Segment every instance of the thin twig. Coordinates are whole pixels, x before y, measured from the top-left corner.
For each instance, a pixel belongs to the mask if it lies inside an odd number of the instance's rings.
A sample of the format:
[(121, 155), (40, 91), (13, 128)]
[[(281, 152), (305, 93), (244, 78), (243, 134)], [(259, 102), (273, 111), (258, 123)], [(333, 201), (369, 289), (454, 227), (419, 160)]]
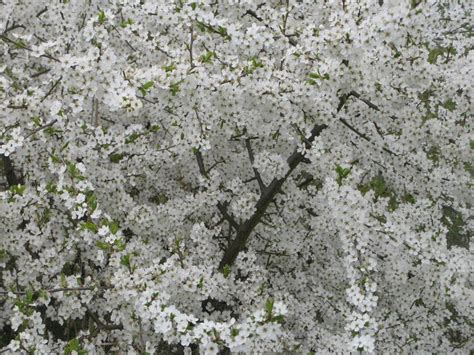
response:
[(346, 119), (341, 118), (338, 120), (342, 123), (352, 131), (355, 133), (360, 137), (369, 142), (370, 142), (370, 139), (364, 134), (359, 131), (345, 120)]
[(49, 69), (45, 69), (43, 70), (31, 75), (31, 78), (36, 78), (40, 76), (49, 72), (51, 70)]
[(58, 80), (57, 79), (55, 83), (54, 83), (50, 89), (46, 94), (40, 101), (41, 102), (42, 102), (50, 95), (51, 95), (62, 79), (62, 75)]
[(231, 217), (227, 211), (227, 206), (222, 204), (219, 202), (217, 205), (218, 208), (222, 215), (224, 219), (228, 221), (231, 226), (236, 230), (238, 230), (240, 226), (235, 220), (232, 216)]
[(57, 122), (57, 119), (55, 119), (50, 122), (42, 126), (35, 129), (25, 136), (25, 140), (26, 139), (40, 131), (52, 126), (53, 125)]
[(251, 149), (250, 139), (247, 138), (245, 141), (246, 146), (251, 164), (260, 189), (260, 191), (262, 194), (266, 187), (257, 168), (254, 167), (254, 157), (252, 147)]
[[(49, 289), (45, 289), (37, 291), (33, 291), (33, 293), (39, 293), (40, 291), (44, 291), (49, 293), (68, 292), (90, 291), (109, 289), (110, 289), (114, 288), (112, 286), (108, 287), (68, 287)], [(25, 291), (0, 291), (0, 295), (7, 295), (10, 293), (12, 293), (16, 295), (25, 295), (28, 293)]]
[(193, 49), (194, 37), (193, 26), (191, 26), (190, 29), (190, 42), (188, 46), (189, 53), (190, 59), (190, 69), (193, 69), (195, 66), (193, 62)]
[(199, 149), (196, 149), (195, 151), (195, 155), (197, 160), (200, 174), (206, 178), (207, 180), (209, 177), (205, 168), (202, 154)]

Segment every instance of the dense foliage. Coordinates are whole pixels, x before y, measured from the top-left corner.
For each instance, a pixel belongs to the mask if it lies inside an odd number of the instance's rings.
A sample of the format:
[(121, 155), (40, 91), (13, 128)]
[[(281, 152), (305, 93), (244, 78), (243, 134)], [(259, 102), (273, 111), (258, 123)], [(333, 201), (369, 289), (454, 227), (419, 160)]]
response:
[(0, 147), (2, 182), (0, 197), (0, 352), (49, 354), (152, 353), (340, 353), (359, 350), (371, 353), (466, 353), (474, 347), (473, 256), (468, 245), (472, 222), (472, 117), (473, 33), (470, 1), (433, 0), (283, 0), (279, 1), (227, 0), (73, 0), (49, 1), (1, 0), (0, 7)]

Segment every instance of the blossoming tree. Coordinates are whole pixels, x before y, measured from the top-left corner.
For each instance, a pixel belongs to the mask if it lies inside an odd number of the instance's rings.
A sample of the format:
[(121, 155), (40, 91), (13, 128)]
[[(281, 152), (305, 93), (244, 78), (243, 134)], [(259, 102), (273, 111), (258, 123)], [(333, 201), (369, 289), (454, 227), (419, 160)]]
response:
[(362, 351), (369, 353), (467, 352), (473, 343), (474, 297), (469, 233), (472, 226), (472, 110), (471, 93), (473, 33), (469, 1), (421, 0), (271, 0), (176, 0), (82, 0), (40, 1), (2, 0), (0, 7), (0, 171), (2, 176), (0, 198), (0, 352), (49, 354), (122, 353), (316, 353)]

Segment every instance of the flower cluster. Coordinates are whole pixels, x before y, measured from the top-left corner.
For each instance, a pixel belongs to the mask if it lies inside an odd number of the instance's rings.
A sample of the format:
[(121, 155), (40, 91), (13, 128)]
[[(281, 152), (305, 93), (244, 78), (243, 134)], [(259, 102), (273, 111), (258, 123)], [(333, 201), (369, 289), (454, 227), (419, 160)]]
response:
[(263, 151), (256, 155), (255, 160), (254, 167), (260, 171), (266, 182), (271, 182), (272, 178), (282, 179), (286, 174), (288, 170), (288, 165), (285, 159), (279, 154), (273, 154), (267, 151)]
[(0, 353), (82, 354), (125, 353), (250, 353), (446, 353), (467, 352), (474, 347), (472, 332), (473, 306), (472, 204), (473, 152), (471, 109), (472, 33), (472, 7), (468, 1), (249, 1), (224, 0), (136, 1), (39, 1), (1, 0), (0, 15)]
[(24, 137), (20, 134), (22, 130), (18, 127), (13, 129), (9, 132), (8, 133), (3, 135), (3, 140), (5, 140), (6, 141), (0, 143), (0, 155), (3, 155), (7, 157), (14, 153), (17, 149), (18, 148), (22, 146), (24, 141)]

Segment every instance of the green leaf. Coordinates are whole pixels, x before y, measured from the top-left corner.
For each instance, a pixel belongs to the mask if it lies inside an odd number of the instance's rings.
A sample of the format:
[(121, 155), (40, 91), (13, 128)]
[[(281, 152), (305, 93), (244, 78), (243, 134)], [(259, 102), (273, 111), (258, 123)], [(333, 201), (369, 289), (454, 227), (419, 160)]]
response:
[(411, 194), (409, 193), (405, 193), (405, 194), (402, 199), (403, 201), (403, 202), (407, 203), (414, 204), (416, 201), (415, 197)]
[(42, 211), (44, 213), (40, 214), (37, 214), (38, 218), (37, 222), (38, 224), (38, 225), (42, 226), (50, 221), (51, 213), (51, 209), (47, 208), (46, 208)]
[(57, 188), (55, 184), (51, 182), (49, 182), (46, 187), (47, 192), (49, 193), (53, 193), (57, 192)]
[(227, 29), (225, 27), (221, 26), (220, 25), (217, 29), (217, 33), (218, 33), (222, 36), (227, 39), (230, 39), (230, 37), (227, 32)]
[(60, 278), (60, 285), (62, 288), (66, 288), (68, 287), (67, 278), (66, 280), (66, 275), (63, 273), (61, 273)]
[(6, 251), (7, 250), (0, 249), (0, 261), (3, 261), (5, 258), (6, 260), (6, 258), (8, 254)]
[(153, 81), (149, 81), (142, 85), (142, 88), (146, 90), (151, 89), (149, 88), (153, 87), (154, 83)]
[(456, 246), (464, 248), (469, 249), (470, 231), (466, 227), (466, 221), (464, 221), (461, 213), (453, 208), (448, 206), (444, 206), (442, 210), (443, 214), (441, 220), (442, 223), (447, 227), (448, 231), (446, 235), (448, 248), (451, 248), (452, 246)]
[(119, 228), (119, 226), (117, 222), (113, 221), (109, 224), (109, 228), (112, 234), (116, 234), (118, 232)]
[(47, 300), (49, 297), (48, 292), (45, 290), (40, 290), (39, 293), (39, 298), (43, 300)]
[(69, 341), (64, 349), (64, 355), (72, 355), (73, 353), (77, 353), (77, 355), (83, 355), (87, 354), (87, 352), (81, 348), (80, 343), (78, 339), (75, 338)]
[(229, 265), (225, 265), (222, 270), (222, 272), (225, 278), (226, 278), (230, 275), (231, 271), (231, 267)]
[(201, 277), (197, 286), (197, 288), (202, 289), (204, 285), (204, 279), (205, 278)]
[(311, 85), (315, 85), (317, 84), (317, 80), (328, 80), (330, 79), (329, 74), (326, 73), (322, 75), (319, 71), (315, 73), (310, 73), (308, 74), (309, 80), (308, 78), (307, 83)]
[(414, 305), (418, 307), (425, 307), (425, 305), (422, 299), (420, 298), (414, 301)]
[(422, 0), (412, 0), (410, 1), (411, 7), (412, 9), (416, 8), (418, 5), (422, 3)]
[(340, 187), (342, 184), (342, 180), (346, 178), (350, 174), (351, 170), (348, 168), (344, 168), (338, 165), (336, 168), (337, 178), (336, 176), (336, 181)]
[(124, 251), (126, 247), (126, 244), (122, 242), (123, 241), (117, 239), (117, 240), (114, 241), (114, 245), (116, 245), (118, 250), (120, 251)]
[(32, 116), (33, 123), (34, 121), (35, 126), (41, 126), (41, 118), (37, 116), (33, 117)]
[(166, 72), (168, 73), (171, 72), (176, 69), (176, 65), (173, 63), (167, 66), (164, 66), (162, 67), (165, 71)]
[(257, 57), (252, 57), (251, 60), (252, 66), (255, 68), (263, 68), (264, 66), (262, 61)]
[(197, 21), (196, 24), (199, 30), (203, 32), (206, 32), (206, 28), (205, 24), (199, 21)]
[(130, 268), (130, 262), (131, 256), (130, 254), (126, 254), (126, 255), (121, 256), (120, 260), (120, 264), (127, 267), (129, 270)]
[(161, 126), (156, 124), (154, 125), (153, 125), (148, 129), (152, 132), (158, 132), (161, 128)]
[(472, 163), (468, 162), (464, 162), (463, 166), (464, 166), (465, 171), (467, 171), (470, 175), (471, 179), (474, 179), (474, 165)]
[(387, 195), (386, 190), (387, 192), (386, 184), (384, 179), (382, 175), (377, 175), (372, 179), (370, 183), (370, 187), (374, 190), (376, 198), (377, 197), (386, 197)]
[(456, 101), (455, 103), (452, 99), (448, 99), (443, 105), (444, 108), (451, 112), (455, 110), (456, 106)]
[(110, 245), (108, 243), (101, 241), (97, 241), (96, 244), (97, 247), (102, 250), (107, 251), (110, 249)]
[(261, 60), (257, 57), (251, 57), (249, 61), (250, 61), (251, 64), (249, 66), (245, 66), (243, 69), (246, 74), (248, 75), (252, 74), (255, 70), (259, 68), (263, 68), (264, 66)]
[(181, 91), (180, 90), (179, 83), (172, 83), (170, 86), (170, 91), (172, 95), (172, 96), (176, 96), (177, 93)]
[(126, 27), (135, 23), (131, 18), (126, 19), (128, 20), (123, 20), (120, 24), (120, 25), (122, 28), (126, 28)]
[(164, 193), (160, 193), (150, 198), (150, 202), (152, 202), (158, 205), (160, 205), (166, 203), (169, 199)]
[(106, 16), (104, 11), (102, 10), (101, 10), (98, 15), (98, 21), (101, 25), (102, 24), (106, 21)]
[[(397, 199), (397, 195), (387, 186), (383, 176), (379, 174), (371, 179), (369, 183), (362, 185), (358, 187), (362, 194), (366, 193), (370, 190), (374, 190), (374, 198), (375, 202), (378, 198), (389, 198), (388, 205), (388, 211), (393, 211), (398, 208), (399, 202)], [(415, 203), (415, 198), (411, 194), (407, 193), (400, 200), (407, 203)], [(385, 217), (379, 215), (380, 220), (382, 221)]]
[(154, 83), (153, 81), (148, 81), (138, 88), (140, 92), (143, 96), (147, 96), (146, 95), (151, 88), (153, 87)]
[(268, 298), (265, 304), (265, 311), (266, 311), (268, 316), (271, 317), (273, 309), (274, 304), (274, 300), (272, 298)]
[(74, 163), (68, 163), (67, 166), (67, 170), (70, 176), (78, 180), (83, 180), (86, 178), (82, 176)]
[(199, 61), (203, 63), (212, 63), (212, 60), (215, 56), (215, 52), (211, 51), (208, 51), (199, 58)]
[(63, 131), (58, 128), (53, 127), (49, 127), (45, 129), (44, 132), (51, 136), (52, 136), (57, 133), (61, 133)]
[(22, 185), (18, 184), (19, 185), (14, 185), (10, 187), (10, 192), (14, 195), (18, 195), (22, 196), (24, 192), (26, 189), (26, 185)]
[(127, 144), (135, 142), (140, 136), (140, 133), (135, 132), (133, 133), (129, 136), (126, 138), (125, 143)]
[(25, 41), (21, 40), (18, 40), (15, 42), (14, 43), (17, 48), (27, 48), (27, 45)]
[(428, 62), (431, 64), (436, 64), (437, 62), (438, 57), (444, 55), (448, 56), (455, 55), (457, 51), (452, 47), (440, 47), (429, 50), (428, 57)]
[(278, 129), (277, 131), (276, 131), (272, 134), (272, 138), (273, 140), (277, 140), (280, 135), (280, 133)]
[(26, 301), (26, 303), (29, 304), (33, 303), (34, 298), (34, 294), (32, 290), (30, 289), (29, 288), (26, 292), (26, 297), (25, 295)]
[(53, 154), (52, 153), (51, 158), (54, 164), (55, 163), (61, 163), (61, 159), (57, 156)]
[(109, 160), (114, 163), (117, 163), (124, 158), (124, 154), (122, 153), (114, 153), (109, 155)]
[(81, 225), (81, 229), (86, 230), (88, 230), (94, 233), (96, 233), (98, 232), (98, 228), (96, 224), (95, 223), (91, 221), (86, 221), (88, 222), (83, 222)]
[(440, 148), (436, 146), (432, 146), (427, 152), (426, 154), (428, 159), (429, 159), (436, 163), (439, 162), (440, 156), (440, 152), (441, 154)]

